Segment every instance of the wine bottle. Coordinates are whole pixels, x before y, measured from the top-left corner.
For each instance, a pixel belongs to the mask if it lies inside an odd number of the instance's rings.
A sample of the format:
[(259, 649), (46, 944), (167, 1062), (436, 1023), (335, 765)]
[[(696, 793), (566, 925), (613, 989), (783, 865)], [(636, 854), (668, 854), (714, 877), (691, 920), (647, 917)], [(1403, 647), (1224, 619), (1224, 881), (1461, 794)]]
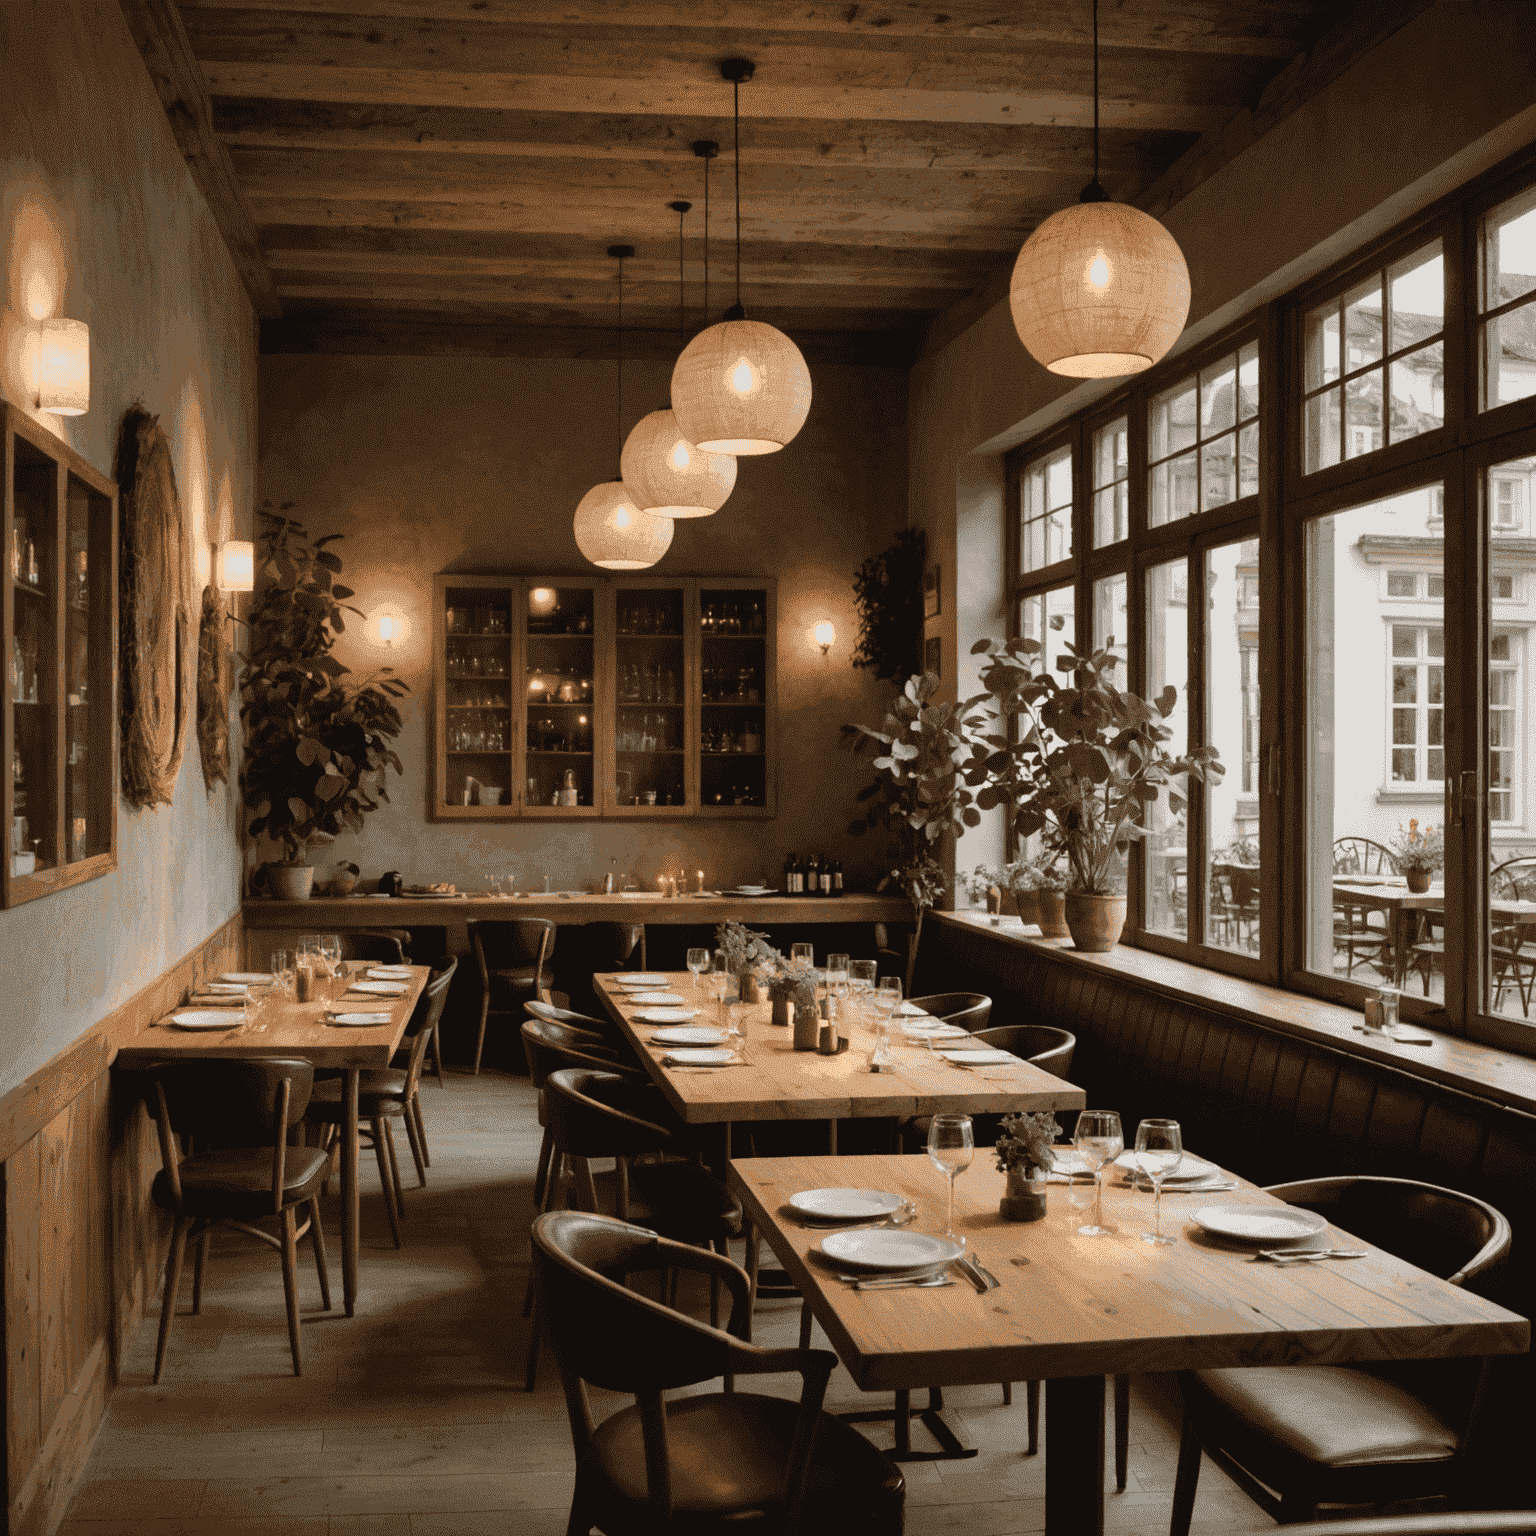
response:
[(784, 890), (786, 895), (793, 895), (796, 891), (796, 863), (795, 856), (792, 852), (786, 855), (784, 867)]
[(832, 862), (823, 856), (820, 861), (819, 872), (820, 887), (819, 894), (825, 898), (830, 898), (833, 893), (833, 873)]
[(844, 893), (844, 874), (841, 859), (833, 862), (832, 889), (831, 894), (835, 897), (841, 897)]

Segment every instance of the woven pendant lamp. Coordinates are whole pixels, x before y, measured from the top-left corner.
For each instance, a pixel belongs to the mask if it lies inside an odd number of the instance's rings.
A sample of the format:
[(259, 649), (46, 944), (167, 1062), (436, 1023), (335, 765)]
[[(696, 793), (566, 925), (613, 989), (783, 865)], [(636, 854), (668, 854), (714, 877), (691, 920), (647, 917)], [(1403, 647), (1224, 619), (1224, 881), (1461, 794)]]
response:
[[(607, 570), (628, 571), (641, 570), (655, 564), (666, 552), (672, 541), (674, 526), (670, 518), (653, 516), (639, 507), (621, 477), (595, 486), (585, 494), (574, 513), (574, 535), (580, 552), (593, 564)], [(623, 261), (635, 253), (630, 245), (612, 245), (607, 253), (619, 260), (619, 290), (617, 419), (620, 445), (623, 441), (622, 416)]]
[[(705, 453), (688, 440), (677, 425), (675, 414), (670, 409), (651, 412), (633, 428), (622, 450), (620, 466), (622, 478), (643, 510), (657, 516), (689, 519), (710, 516), (724, 505), (736, 483), (737, 467), (735, 458), (719, 453)], [(679, 332), (685, 327), (683, 275), (683, 218), (693, 205), (683, 200), (668, 205), (679, 214)], [(708, 232), (706, 215), (706, 272)]]
[(1135, 374), (1151, 367), (1171, 349), (1187, 321), (1191, 292), (1187, 267), (1177, 242), (1157, 220), (1135, 208), (1110, 201), (1098, 179), (1099, 121), (1097, 4), (1094, 0), (1094, 177), (1076, 206), (1061, 210), (1043, 222), (1026, 241), (1017, 258), (1010, 285), (1010, 307), (1017, 332), (1032, 356), (1051, 372), (1071, 377), (1098, 378)]
[(672, 408), (684, 437), (702, 450), (739, 457), (778, 452), (801, 430), (810, 409), (812, 394), (809, 370), (795, 343), (771, 325), (746, 319), (740, 299), (740, 192), (739, 85), (753, 77), (752, 63), (734, 58), (721, 64), (721, 72), (734, 86), (736, 206), (736, 301), (721, 322), (705, 330), (686, 347), (674, 367), (671, 390)]

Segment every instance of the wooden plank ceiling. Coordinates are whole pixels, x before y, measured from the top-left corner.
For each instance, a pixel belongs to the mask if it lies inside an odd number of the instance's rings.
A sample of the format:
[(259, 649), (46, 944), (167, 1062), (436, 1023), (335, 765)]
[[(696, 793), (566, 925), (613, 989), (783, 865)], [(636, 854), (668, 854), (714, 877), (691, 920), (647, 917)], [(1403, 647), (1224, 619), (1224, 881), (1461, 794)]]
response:
[[(734, 296), (730, 89), (718, 67), (729, 56), (754, 60), (757, 78), (741, 88), (741, 290), (749, 315), (780, 325), (816, 356), (911, 357), (927, 323), (1003, 271), (1040, 219), (1075, 198), (1092, 170), (1091, 0), (839, 0), (571, 0), (543, 5), (522, 0), (121, 0), (191, 164), (215, 207), (262, 314), (265, 351), (518, 351), (535, 355), (612, 355), (617, 292), (610, 242), (634, 244), (625, 283), (626, 352), (673, 355), (678, 337), (678, 222), (668, 203), (686, 198), (685, 259), (689, 326), (704, 323), (704, 167), (689, 146), (708, 138), (723, 146), (711, 173), (710, 320)], [(1115, 198), (1137, 200), (1204, 135), (1250, 109), (1355, 9), (1341, 0), (1102, 0), (1102, 180)]]

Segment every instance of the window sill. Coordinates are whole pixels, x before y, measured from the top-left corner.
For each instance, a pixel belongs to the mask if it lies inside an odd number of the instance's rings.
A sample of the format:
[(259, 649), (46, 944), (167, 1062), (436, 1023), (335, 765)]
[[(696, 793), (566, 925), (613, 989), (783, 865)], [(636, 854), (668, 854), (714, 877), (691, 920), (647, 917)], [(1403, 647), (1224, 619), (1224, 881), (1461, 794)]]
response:
[(1013, 916), (992, 920), (985, 912), (929, 913), (929, 921), (951, 922), (988, 931), (1001, 942), (1051, 951), (1062, 963), (1094, 970), (1108, 970), (1173, 999), (1213, 1006), (1301, 1038), (1313, 1039), (1362, 1058), (1391, 1065), (1473, 1095), (1536, 1113), (1536, 1059), (1414, 1024), (1413, 1029), (1433, 1036), (1431, 1047), (1401, 1044), (1361, 1033), (1359, 1012), (1302, 994), (1265, 985), (1123, 944), (1104, 954), (1078, 953), (1070, 940), (1044, 939)]
[(1375, 796), (1377, 803), (1412, 801), (1444, 802), (1444, 788), (1442, 784), (1420, 788), (1412, 787), (1394, 788), (1382, 787), (1377, 790)]

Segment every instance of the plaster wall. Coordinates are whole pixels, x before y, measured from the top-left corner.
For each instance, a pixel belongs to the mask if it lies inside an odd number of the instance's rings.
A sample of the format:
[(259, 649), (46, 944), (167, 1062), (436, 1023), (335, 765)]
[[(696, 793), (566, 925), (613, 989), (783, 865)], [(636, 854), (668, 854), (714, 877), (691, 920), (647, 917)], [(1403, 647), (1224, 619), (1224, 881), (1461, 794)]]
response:
[[(336, 857), (358, 862), (366, 880), (394, 867), (411, 880), (441, 880), (484, 889), (492, 872), (511, 873), (524, 887), (550, 874), (555, 889), (582, 888), (613, 867), (648, 882), (664, 869), (704, 869), (713, 885), (779, 874), (787, 851), (841, 857), (854, 889), (877, 878), (882, 844), (845, 835), (868, 764), (837, 747), (843, 721), (880, 722), (892, 688), (849, 666), (857, 629), (850, 579), (863, 558), (886, 547), (906, 521), (904, 372), (817, 364), (811, 415), (798, 437), (778, 454), (741, 460), (736, 490), (720, 514), (678, 523), (670, 552), (652, 569), (655, 576), (766, 575), (778, 577), (779, 810), (773, 821), (521, 823), (469, 826), (429, 821), (431, 582), (433, 572), (592, 573), (572, 538), (573, 508), (594, 482), (616, 474), (615, 371), (612, 361), (267, 356), (261, 360), (260, 496), (296, 504), (292, 512), (315, 535), (342, 532), (343, 579), (364, 611), (389, 603), (405, 611), (410, 631), (391, 660), (412, 688), (398, 749), (406, 771), (388, 785), (392, 801), (316, 860), (322, 876)], [(667, 401), (670, 368), (655, 362), (625, 367), (625, 426)], [(353, 624), (337, 647), (338, 658), (358, 672), (385, 660)], [(834, 622), (837, 640), (825, 660), (807, 633), (823, 617)]]
[[(252, 309), (208, 209), (196, 190), (115, 0), (8, 0), (0, 6), (0, 270), (5, 315), (0, 320), (0, 392), (24, 410), (32, 398), (19, 364), (22, 319), (63, 315), (87, 321), (91, 331), (92, 392), (89, 413), (78, 418), (37, 417), (101, 471), (112, 475), (120, 418), (134, 401), (159, 417), (172, 445), (183, 511), (197, 552), (197, 590), (208, 580), (212, 543), (249, 535), (255, 452), (255, 330)], [(116, 873), (0, 914), (0, 1094), (11, 1088), (227, 921), (239, 907), (239, 860), (235, 799), (227, 786), (207, 793), (195, 745), (183, 760), (172, 807), (140, 812), (118, 806), (119, 866)]]

